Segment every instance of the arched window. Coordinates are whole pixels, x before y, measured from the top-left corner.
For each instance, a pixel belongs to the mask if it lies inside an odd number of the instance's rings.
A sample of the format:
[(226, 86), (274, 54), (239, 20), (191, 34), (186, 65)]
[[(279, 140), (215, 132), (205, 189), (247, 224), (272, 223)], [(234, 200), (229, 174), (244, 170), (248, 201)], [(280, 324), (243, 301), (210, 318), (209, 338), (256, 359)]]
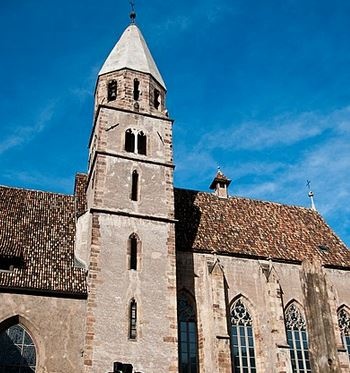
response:
[(161, 103), (160, 99), (161, 99), (160, 95), (160, 91), (156, 89), (154, 89), (154, 105), (155, 109), (159, 109)]
[(134, 84), (133, 97), (135, 101), (138, 101), (139, 99), (140, 94), (139, 87), (140, 83), (138, 79), (136, 77), (134, 80)]
[(134, 152), (135, 150), (135, 136), (132, 130), (131, 129), (127, 129), (125, 133), (125, 151), (130, 152)]
[(345, 308), (341, 308), (338, 312), (338, 324), (340, 329), (342, 340), (344, 345), (347, 349), (350, 358), (350, 315)]
[(198, 373), (198, 358), (197, 335), (196, 316), (195, 312), (194, 307), (190, 302), (188, 298), (185, 294), (180, 294), (178, 300), (178, 311), (179, 333), (179, 373)]
[(112, 101), (116, 100), (117, 96), (117, 82), (116, 80), (112, 80), (108, 82), (107, 93), (107, 99), (108, 101)]
[(0, 372), (24, 372), (28, 373), (35, 372), (36, 360), (36, 350), (32, 339), (27, 331), (19, 324), (10, 327), (2, 333), (0, 335)]
[(139, 175), (137, 171), (135, 169), (132, 174), (132, 179), (131, 196), (131, 200), (133, 201), (137, 201), (138, 199), (138, 185)]
[(256, 373), (256, 367), (254, 345), (254, 337), (251, 316), (242, 300), (239, 299), (233, 303), (230, 314), (231, 322), (231, 350), (233, 370), (234, 373)]
[(304, 318), (300, 310), (296, 304), (292, 303), (285, 311), (285, 316), (287, 335), (287, 339), (290, 349), (292, 368), (293, 372), (302, 373), (311, 372), (308, 347), (308, 339), (307, 334), (306, 323)]
[(132, 299), (130, 303), (129, 316), (129, 338), (132, 339), (136, 339), (137, 337), (137, 304), (135, 300), (136, 299)]
[(146, 144), (147, 146), (146, 140), (146, 136), (141, 130), (138, 134), (137, 138), (138, 148), (138, 153), (144, 155), (146, 155)]
[(137, 270), (137, 266), (138, 248), (138, 243), (139, 241), (137, 235), (133, 233), (129, 238), (129, 269), (133, 270)]

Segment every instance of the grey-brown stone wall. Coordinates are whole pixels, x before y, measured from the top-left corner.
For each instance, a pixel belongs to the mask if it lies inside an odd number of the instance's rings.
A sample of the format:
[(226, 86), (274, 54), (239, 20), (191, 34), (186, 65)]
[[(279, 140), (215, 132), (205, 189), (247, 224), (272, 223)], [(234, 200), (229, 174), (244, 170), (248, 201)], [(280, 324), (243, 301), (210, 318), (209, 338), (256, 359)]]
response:
[(229, 307), (237, 297), (242, 297), (253, 318), (257, 371), (286, 373), (292, 372), (289, 350), (286, 337), (284, 318), (284, 309), (293, 301), (298, 304), (306, 318), (313, 372), (350, 372), (349, 361), (341, 342), (336, 313), (337, 307), (349, 304), (350, 298), (349, 286), (350, 272), (346, 271), (326, 269), (317, 264), (309, 265), (305, 264), (277, 263), (261, 260), (238, 258), (228, 256), (183, 252), (177, 252), (177, 275), (178, 291), (187, 290), (195, 297), (197, 310), (200, 372), (232, 372), (228, 362), (230, 357), (229, 344), (225, 348), (225, 342), (229, 334), (229, 327), (227, 323), (229, 316)]
[[(105, 372), (112, 368), (114, 360), (133, 364), (136, 371), (147, 372), (173, 372), (177, 370), (177, 343), (175, 261), (174, 239), (173, 226), (167, 223), (157, 222), (114, 215), (102, 214), (94, 217), (92, 255), (90, 265), (90, 287), (88, 317), (88, 338), (86, 342), (90, 344), (89, 353), (85, 358), (86, 372)], [(137, 270), (129, 270), (127, 252), (129, 235), (135, 232), (141, 241), (142, 247)], [(137, 336), (135, 340), (129, 338), (129, 313), (130, 301), (134, 298), (137, 303)]]
[(18, 294), (0, 293), (0, 328), (3, 323), (11, 317), (18, 316), (20, 323), (26, 328), (33, 339), (36, 346), (37, 360), (37, 365), (36, 372), (41, 373), (70, 373), (83, 372), (84, 331), (85, 325), (84, 317), (86, 310), (86, 300), (80, 300)]

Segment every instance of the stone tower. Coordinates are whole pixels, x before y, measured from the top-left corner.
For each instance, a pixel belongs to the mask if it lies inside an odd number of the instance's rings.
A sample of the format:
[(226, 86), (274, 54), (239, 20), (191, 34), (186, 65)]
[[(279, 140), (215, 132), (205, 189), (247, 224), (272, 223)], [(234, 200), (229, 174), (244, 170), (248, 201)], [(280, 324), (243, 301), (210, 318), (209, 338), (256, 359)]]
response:
[(166, 87), (139, 28), (132, 22), (126, 29), (106, 60), (98, 76), (95, 94), (94, 122), (89, 145), (88, 185), (87, 190), (88, 214), (79, 224), (90, 228), (85, 229), (86, 245), (86, 259), (89, 270), (88, 284), (89, 288), (85, 334), (84, 363), (86, 372), (111, 372), (115, 361), (132, 364), (135, 372), (168, 372), (177, 370), (176, 282), (173, 189), (172, 122), (168, 117), (165, 105)]

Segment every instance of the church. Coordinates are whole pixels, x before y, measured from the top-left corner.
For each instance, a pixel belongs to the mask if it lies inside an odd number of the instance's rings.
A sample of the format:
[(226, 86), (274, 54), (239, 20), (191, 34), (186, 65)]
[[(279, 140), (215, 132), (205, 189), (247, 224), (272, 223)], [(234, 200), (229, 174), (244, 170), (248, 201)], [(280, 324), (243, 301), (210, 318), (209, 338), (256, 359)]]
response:
[(96, 81), (93, 121), (90, 135), (87, 173), (76, 175), (73, 196), (5, 186), (0, 186), (0, 373), (133, 373), (305, 373), (350, 372), (350, 252), (315, 209), (229, 196), (230, 179), (219, 169), (210, 184), (211, 193), (177, 188), (173, 184), (172, 119), (166, 108), (166, 86), (132, 13), (131, 21), (103, 64)]

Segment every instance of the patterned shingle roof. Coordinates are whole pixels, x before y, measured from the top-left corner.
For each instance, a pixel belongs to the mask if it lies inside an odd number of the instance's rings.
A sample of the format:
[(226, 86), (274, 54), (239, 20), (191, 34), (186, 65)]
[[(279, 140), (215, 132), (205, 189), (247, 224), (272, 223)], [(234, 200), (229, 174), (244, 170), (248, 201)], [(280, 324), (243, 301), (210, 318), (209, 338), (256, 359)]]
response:
[(9, 256), (22, 257), (23, 264), (8, 272), (0, 271), (0, 289), (7, 290), (11, 289), (31, 291), (36, 291), (81, 297), (85, 297), (87, 292), (86, 285), (86, 273), (84, 269), (74, 267), (75, 213), (75, 196), (70, 196), (38, 191), (4, 187), (0, 187), (0, 260)]
[(318, 259), (325, 265), (350, 267), (350, 251), (333, 232), (318, 213), (310, 209), (242, 198), (232, 197), (227, 199), (218, 197), (212, 194), (180, 189), (175, 189), (175, 217), (179, 220), (176, 226), (176, 245), (179, 250), (217, 251), (217, 253), (243, 255), (290, 261), (298, 261)]

